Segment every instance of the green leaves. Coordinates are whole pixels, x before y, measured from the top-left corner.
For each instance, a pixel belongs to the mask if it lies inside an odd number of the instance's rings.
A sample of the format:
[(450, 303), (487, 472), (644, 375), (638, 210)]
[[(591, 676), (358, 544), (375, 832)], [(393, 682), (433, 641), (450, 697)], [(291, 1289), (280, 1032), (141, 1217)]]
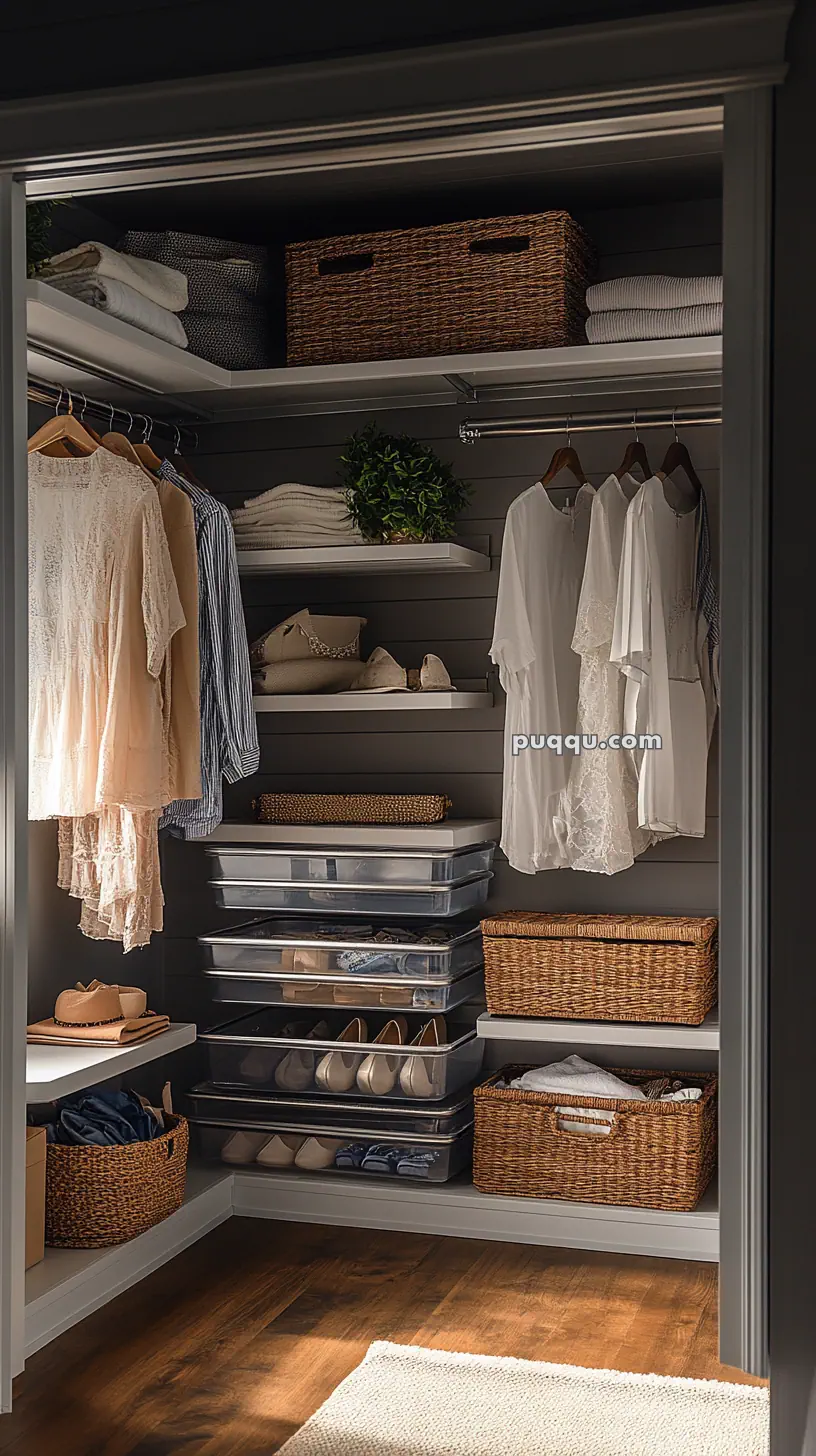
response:
[(379, 542), (396, 538), (418, 541), (448, 540), (454, 532), (456, 517), (464, 507), (470, 494), (470, 486), (456, 478), (450, 465), (439, 458), (431, 448), (406, 435), (390, 436), (371, 422), (347, 441), (341, 458), (343, 482), (348, 492), (349, 510), (358, 528), (367, 540)]

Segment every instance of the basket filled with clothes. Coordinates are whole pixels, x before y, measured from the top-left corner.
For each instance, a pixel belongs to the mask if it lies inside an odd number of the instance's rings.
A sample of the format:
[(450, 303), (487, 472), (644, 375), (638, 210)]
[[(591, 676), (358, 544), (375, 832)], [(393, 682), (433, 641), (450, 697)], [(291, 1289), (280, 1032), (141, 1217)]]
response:
[(714, 917), (513, 912), (482, 920), (487, 1008), (494, 1015), (604, 1021), (701, 1025), (717, 1000), (718, 920)]
[(170, 1112), (169, 1089), (165, 1088), (164, 1107), (156, 1108), (132, 1091), (95, 1087), (64, 1098), (53, 1106), (53, 1119), (47, 1125), (46, 1210), (46, 1246), (69, 1248), (102, 1248), (121, 1244), (143, 1233), (181, 1208), (184, 1198), (189, 1137), (187, 1120)]
[(485, 1193), (687, 1212), (696, 1208), (714, 1174), (717, 1152), (717, 1079), (716, 1075), (600, 1068), (574, 1055), (544, 1067), (506, 1065), (475, 1089), (474, 1185)]

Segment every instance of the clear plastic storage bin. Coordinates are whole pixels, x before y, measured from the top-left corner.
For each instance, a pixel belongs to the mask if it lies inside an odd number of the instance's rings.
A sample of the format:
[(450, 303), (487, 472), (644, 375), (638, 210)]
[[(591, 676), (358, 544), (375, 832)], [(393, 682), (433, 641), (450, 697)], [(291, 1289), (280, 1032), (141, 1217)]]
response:
[[(306, 1012), (304, 1007), (295, 1017), (288, 1008), (269, 1007), (240, 1017), (198, 1038), (209, 1054), (211, 1081), (218, 1087), (263, 1091), (274, 1090), (309, 1093), (322, 1092), (327, 1096), (360, 1095), (374, 1102), (384, 1098), (436, 1101), (475, 1081), (482, 1064), (483, 1044), (473, 1027), (447, 1019), (445, 1044), (418, 1048), (373, 1043), (390, 1018), (389, 1012), (365, 1012), (367, 1039), (359, 1042), (337, 1039), (356, 1017), (334, 1010)], [(408, 1043), (419, 1033), (428, 1019), (424, 1014), (407, 1013)], [(329, 1066), (325, 1062), (332, 1053), (335, 1059)]]
[(382, 1102), (375, 1103), (359, 1097), (328, 1098), (319, 1094), (251, 1093), (223, 1090), (206, 1081), (194, 1087), (186, 1096), (185, 1115), (194, 1120), (231, 1123), (249, 1127), (253, 1125), (299, 1127), (304, 1124), (319, 1124), (332, 1130), (364, 1127), (381, 1139), (398, 1134), (454, 1134), (470, 1127), (475, 1119), (472, 1088), (461, 1090), (449, 1097), (432, 1103)]
[(496, 844), (489, 842), (459, 850), (417, 851), (388, 849), (355, 853), (348, 849), (321, 849), (311, 853), (300, 848), (282, 848), (223, 846), (208, 848), (207, 853), (213, 861), (212, 877), (214, 881), (254, 881), (353, 886), (412, 887), (452, 885), (491, 869)]
[(217, 970), (208, 968), (203, 974), (210, 980), (216, 1001), (224, 1004), (302, 1006), (328, 1008), (340, 1006), (361, 1009), (392, 1008), (398, 1010), (422, 1010), (432, 1012), (445, 1012), (483, 994), (484, 981), (481, 969), (463, 975), (452, 981), (417, 980), (407, 977), (324, 976)]
[(453, 1134), (416, 1135), (380, 1134), (364, 1129), (343, 1131), (318, 1121), (307, 1127), (282, 1123), (244, 1128), (239, 1124), (190, 1120), (195, 1150), (205, 1160), (272, 1173), (304, 1173), (417, 1180), (444, 1183), (471, 1165), (473, 1144), (472, 1126)]
[(366, 915), (433, 918), (454, 916), (474, 911), (486, 902), (492, 871), (454, 885), (434, 889), (410, 884), (325, 884), (267, 880), (212, 880), (216, 904), (224, 908), (258, 912), (265, 911), (328, 913), (343, 915)]
[(241, 973), (286, 973), (304, 977), (358, 977), (365, 978), (451, 981), (483, 965), (483, 948), (479, 925), (376, 925), (359, 922), (277, 918), (253, 921), (215, 934), (199, 937), (206, 968)]

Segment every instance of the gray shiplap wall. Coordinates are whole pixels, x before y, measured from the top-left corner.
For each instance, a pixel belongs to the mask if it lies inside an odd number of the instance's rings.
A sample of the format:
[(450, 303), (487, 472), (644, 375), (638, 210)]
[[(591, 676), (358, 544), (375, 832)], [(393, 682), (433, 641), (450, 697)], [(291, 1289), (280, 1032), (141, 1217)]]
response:
[[(559, 439), (504, 439), (466, 446), (458, 442), (457, 425), (466, 412), (458, 406), (377, 414), (383, 427), (408, 430), (434, 446), (474, 485), (471, 504), (459, 523), (462, 536), (489, 543), (492, 569), (487, 574), (304, 578), (253, 578), (243, 583), (250, 638), (302, 607), (359, 614), (367, 619), (362, 651), (382, 643), (403, 665), (418, 665), (426, 650), (440, 653), (455, 680), (489, 674), (489, 653), (505, 513), (511, 501), (540, 475)], [(455, 817), (500, 815), (504, 704), (491, 672), (498, 702), (492, 709), (473, 712), (260, 716), (261, 764), (259, 775), (226, 790), (227, 818), (249, 818), (251, 800), (260, 790), (445, 792), (453, 799)], [(531, 877), (514, 872), (499, 855), (490, 907), (690, 913), (717, 912), (718, 806), (715, 740), (710, 766), (708, 831), (705, 840), (674, 839), (646, 853), (631, 870), (612, 878), (558, 870)], [(206, 431), (195, 467), (201, 479), (232, 507), (283, 480), (297, 480), (325, 486), (336, 484), (338, 455), (350, 427), (348, 415), (218, 426)], [(164, 943), (168, 993), (181, 1010), (205, 1015), (192, 935), (242, 918), (214, 908), (206, 880), (206, 858), (200, 846), (170, 842), (164, 849), (167, 930)], [(719, 429), (700, 427), (683, 433), (710, 499), (715, 549), (718, 537)], [(627, 436), (612, 431), (575, 438), (589, 479), (597, 486), (622, 458)], [(647, 439), (653, 469), (660, 464), (671, 433), (652, 432)]]

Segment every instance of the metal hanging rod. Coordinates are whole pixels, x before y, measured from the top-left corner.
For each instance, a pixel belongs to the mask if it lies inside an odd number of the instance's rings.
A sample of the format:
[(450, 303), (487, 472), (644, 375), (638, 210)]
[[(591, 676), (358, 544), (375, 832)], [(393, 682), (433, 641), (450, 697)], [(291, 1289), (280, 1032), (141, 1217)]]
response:
[(527, 417), (513, 417), (483, 420), (466, 420), (459, 425), (460, 439), (465, 443), (475, 443), (482, 439), (517, 436), (559, 434), (567, 435), (617, 429), (637, 432), (641, 429), (676, 429), (692, 426), (722, 424), (721, 411), (708, 405), (671, 410), (652, 408), (610, 411), (593, 414), (567, 414)]
[(155, 431), (167, 434), (175, 438), (177, 446), (185, 436), (196, 448), (198, 444), (197, 432), (187, 427), (156, 418), (141, 411), (132, 411), (85, 395), (83, 391), (73, 390), (28, 376), (27, 395), (29, 401), (52, 407), (59, 413), (72, 410), (80, 420), (87, 414), (92, 415), (106, 423), (109, 431), (117, 421), (126, 424), (129, 431), (135, 425), (143, 427), (146, 439)]

